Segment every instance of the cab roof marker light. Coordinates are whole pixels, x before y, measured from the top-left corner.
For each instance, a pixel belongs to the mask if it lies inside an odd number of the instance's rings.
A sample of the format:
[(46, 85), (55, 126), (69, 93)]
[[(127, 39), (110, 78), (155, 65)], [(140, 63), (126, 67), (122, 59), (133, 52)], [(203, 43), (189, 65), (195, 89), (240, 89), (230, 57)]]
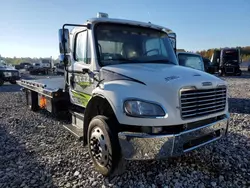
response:
[(99, 12), (97, 14), (97, 18), (108, 18), (109, 17), (107, 13)]

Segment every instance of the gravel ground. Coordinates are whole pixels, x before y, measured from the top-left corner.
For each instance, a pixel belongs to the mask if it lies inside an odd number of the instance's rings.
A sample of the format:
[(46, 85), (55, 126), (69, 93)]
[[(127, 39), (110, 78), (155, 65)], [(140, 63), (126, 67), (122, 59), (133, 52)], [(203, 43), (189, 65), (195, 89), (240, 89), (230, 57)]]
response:
[(18, 92), (0, 92), (0, 188), (4, 187), (22, 187), (26, 188), (31, 187), (111, 187), (187, 187), (250, 187), (250, 84), (249, 86), (250, 76), (244, 76), (237, 78), (224, 78), (228, 81), (230, 88), (230, 106), (231, 120), (229, 132), (229, 136), (214, 144), (209, 145), (196, 151), (191, 152), (181, 157), (163, 161), (145, 162), (128, 162), (126, 173), (122, 176), (111, 179), (104, 178), (99, 174), (94, 171), (87, 150), (69, 133), (61, 127), (64, 122), (53, 119), (50, 115), (45, 112), (34, 113), (27, 110), (25, 106), (25, 99), (22, 93)]

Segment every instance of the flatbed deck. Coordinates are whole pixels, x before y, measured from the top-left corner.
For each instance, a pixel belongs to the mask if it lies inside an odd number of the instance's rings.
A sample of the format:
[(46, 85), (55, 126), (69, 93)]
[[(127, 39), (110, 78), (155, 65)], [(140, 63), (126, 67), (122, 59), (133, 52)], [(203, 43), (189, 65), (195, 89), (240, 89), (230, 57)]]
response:
[(23, 87), (34, 91), (41, 94), (45, 95), (49, 97), (53, 97), (55, 92), (56, 93), (60, 91), (61, 92), (62, 92), (64, 88), (64, 77), (56, 78), (55, 78), (51, 77), (53, 78), (35, 79), (30, 80), (26, 79), (22, 79), (18, 81), (17, 80), (17, 84)]

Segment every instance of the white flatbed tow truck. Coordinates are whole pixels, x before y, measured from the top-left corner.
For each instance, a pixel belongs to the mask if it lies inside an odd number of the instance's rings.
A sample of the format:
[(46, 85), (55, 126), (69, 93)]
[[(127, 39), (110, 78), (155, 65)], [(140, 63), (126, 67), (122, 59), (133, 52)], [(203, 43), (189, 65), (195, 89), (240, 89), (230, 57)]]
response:
[[(200, 147), (218, 140), (227, 134), (229, 122), (227, 84), (226, 82), (208, 73), (179, 65), (172, 45), (165, 28), (154, 24), (128, 20), (108, 18), (107, 14), (99, 12), (98, 17), (90, 19), (83, 25), (75, 24), (66, 24), (59, 30), (60, 56), (65, 69), (65, 74), (63, 78), (32, 80), (21, 80), (17, 83), (22, 86), (27, 95), (27, 103), (31, 110), (36, 111), (40, 109), (45, 109), (53, 113), (64, 111), (72, 113), (72, 124), (63, 126), (80, 139), (88, 147), (90, 155), (96, 170), (105, 176), (115, 175), (123, 166), (125, 160), (138, 160), (161, 159), (181, 155)], [(71, 30), (65, 28), (74, 26)]]

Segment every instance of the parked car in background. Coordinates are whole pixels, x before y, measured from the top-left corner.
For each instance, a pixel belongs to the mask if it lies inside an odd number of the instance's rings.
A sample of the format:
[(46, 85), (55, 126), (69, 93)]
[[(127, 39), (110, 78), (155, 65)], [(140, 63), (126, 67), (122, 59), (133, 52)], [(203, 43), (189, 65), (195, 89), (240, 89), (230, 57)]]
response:
[(15, 65), (15, 69), (19, 70), (22, 69), (29, 70), (32, 66), (32, 64), (27, 62), (23, 62), (17, 65)]
[(38, 74), (40, 73), (46, 75), (44, 74), (48, 74), (50, 67), (46, 65), (43, 64), (45, 63), (38, 62), (37, 63), (33, 63), (32, 67), (29, 69), (30, 74)]
[(205, 69), (203, 60), (201, 55), (195, 53), (187, 52), (178, 52), (176, 53), (177, 57), (178, 61), (179, 61), (179, 65), (192, 68), (202, 71), (206, 72), (205, 71)]
[(30, 70), (28, 69), (32, 68), (32, 64), (30, 63), (23, 63), (23, 68), (26, 70)]
[(10, 82), (12, 84), (16, 84), (16, 81), (20, 79), (20, 75), (19, 71), (14, 68), (15, 67), (9, 66), (6, 64), (0, 63), (0, 85), (1, 87), (4, 83), (5, 82)]

